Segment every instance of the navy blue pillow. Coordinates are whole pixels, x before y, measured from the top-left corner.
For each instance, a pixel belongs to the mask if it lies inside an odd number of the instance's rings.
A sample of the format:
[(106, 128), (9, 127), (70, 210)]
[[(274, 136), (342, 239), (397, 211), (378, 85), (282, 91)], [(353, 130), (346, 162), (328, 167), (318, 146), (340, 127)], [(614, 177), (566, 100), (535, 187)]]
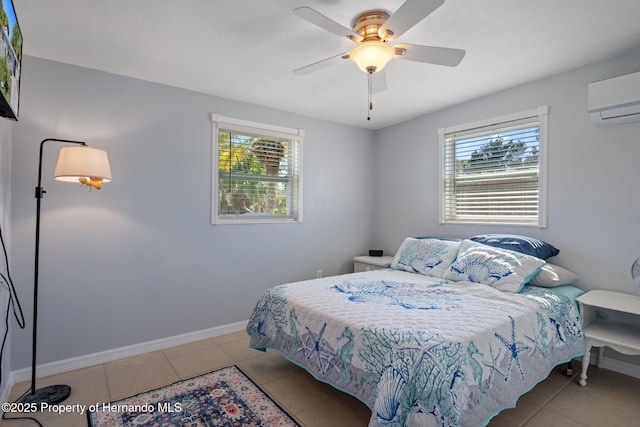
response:
[(559, 250), (550, 244), (535, 238), (524, 236), (505, 234), (485, 234), (471, 237), (470, 240), (491, 246), (514, 251), (537, 257), (544, 260), (558, 254)]

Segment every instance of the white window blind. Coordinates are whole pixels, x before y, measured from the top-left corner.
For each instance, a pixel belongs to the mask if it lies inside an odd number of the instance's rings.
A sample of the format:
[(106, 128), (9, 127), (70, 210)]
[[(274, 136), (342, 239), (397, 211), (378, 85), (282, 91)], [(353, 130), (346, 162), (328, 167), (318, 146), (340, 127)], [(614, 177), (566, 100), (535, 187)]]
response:
[(212, 208), (212, 223), (301, 222), (301, 156), (302, 130), (290, 129), (233, 119), (212, 115), (214, 140), (214, 162)]
[(546, 226), (545, 201), (546, 180), (544, 176), (544, 154), (546, 150), (546, 107), (498, 119), (440, 130), (442, 155), (441, 178), (441, 222), (511, 224)]

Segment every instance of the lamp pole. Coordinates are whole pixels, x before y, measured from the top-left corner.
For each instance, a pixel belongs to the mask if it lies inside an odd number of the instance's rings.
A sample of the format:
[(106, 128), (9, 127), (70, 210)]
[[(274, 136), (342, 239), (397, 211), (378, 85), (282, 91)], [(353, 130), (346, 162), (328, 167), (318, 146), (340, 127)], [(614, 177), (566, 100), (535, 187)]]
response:
[(36, 365), (37, 343), (37, 329), (38, 295), (39, 249), (40, 232), (41, 200), (46, 191), (41, 187), (43, 152), (44, 144), (50, 141), (54, 141), (82, 145), (86, 146), (86, 142), (60, 139), (49, 138), (44, 140), (40, 143), (39, 156), (38, 181), (35, 190), (35, 196), (37, 200), (36, 213), (35, 248), (34, 275), (33, 323), (32, 340), (32, 363), (31, 388), (30, 393), (25, 396), (19, 401), (25, 403), (46, 403), (53, 405), (63, 401), (71, 394), (71, 388), (67, 385), (55, 385), (49, 386), (36, 390)]

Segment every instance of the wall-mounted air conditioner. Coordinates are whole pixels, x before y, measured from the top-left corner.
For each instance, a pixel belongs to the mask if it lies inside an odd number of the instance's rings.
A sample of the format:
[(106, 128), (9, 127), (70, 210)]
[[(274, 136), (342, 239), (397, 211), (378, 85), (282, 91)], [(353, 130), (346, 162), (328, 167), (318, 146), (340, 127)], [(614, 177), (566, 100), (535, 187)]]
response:
[(588, 107), (591, 120), (596, 126), (602, 126), (607, 125), (640, 121), (640, 72), (634, 73), (591, 83), (588, 86)]

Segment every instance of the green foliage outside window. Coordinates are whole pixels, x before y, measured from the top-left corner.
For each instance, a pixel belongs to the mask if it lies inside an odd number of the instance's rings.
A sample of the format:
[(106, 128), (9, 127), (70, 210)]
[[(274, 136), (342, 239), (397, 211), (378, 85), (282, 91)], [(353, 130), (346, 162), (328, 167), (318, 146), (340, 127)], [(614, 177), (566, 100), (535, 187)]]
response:
[(219, 207), (219, 215), (235, 215), (254, 214), (284, 216), (288, 214), (289, 208), (287, 204), (287, 188), (289, 181), (287, 162), (288, 147), (291, 141), (270, 139), (223, 130), (219, 130), (218, 139)]
[(519, 139), (507, 139), (506, 137), (498, 135), (490, 140), (479, 148), (472, 152), (468, 159), (458, 159), (458, 166), (459, 170), (469, 173), (480, 172), (489, 172), (499, 170), (514, 169), (512, 168), (531, 166), (537, 167), (539, 160), (539, 153), (537, 145), (528, 144), (524, 141)]

